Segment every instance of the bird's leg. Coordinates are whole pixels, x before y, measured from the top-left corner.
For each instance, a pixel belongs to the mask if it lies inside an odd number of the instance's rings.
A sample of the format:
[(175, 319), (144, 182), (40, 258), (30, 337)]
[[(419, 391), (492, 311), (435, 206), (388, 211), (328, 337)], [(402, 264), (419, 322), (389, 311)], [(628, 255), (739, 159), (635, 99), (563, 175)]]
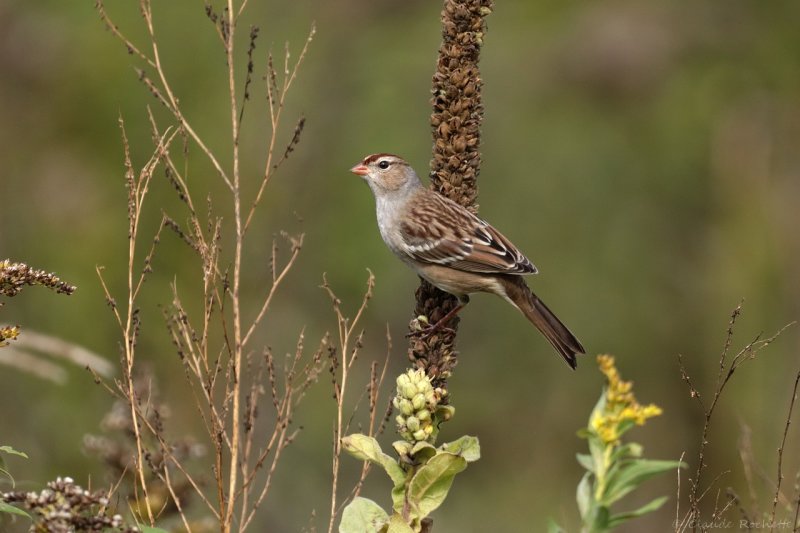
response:
[(423, 340), (428, 338), (435, 332), (443, 330), (450, 330), (444, 326), (463, 309), (469, 301), (468, 295), (466, 296), (459, 297), (459, 304), (447, 313), (439, 320), (435, 324), (427, 326), (427, 327), (421, 330), (410, 333), (405, 336), (409, 337), (418, 337)]

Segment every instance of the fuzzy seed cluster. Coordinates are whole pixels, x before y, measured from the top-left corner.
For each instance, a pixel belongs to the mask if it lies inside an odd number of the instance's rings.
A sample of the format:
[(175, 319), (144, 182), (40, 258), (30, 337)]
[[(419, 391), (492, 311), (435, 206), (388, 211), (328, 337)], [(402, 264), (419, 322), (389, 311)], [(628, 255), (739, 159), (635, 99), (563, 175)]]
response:
[(11, 297), (19, 293), (24, 286), (42, 285), (57, 292), (70, 295), (76, 290), (76, 287), (62, 281), (59, 277), (54, 274), (41, 270), (34, 269), (23, 263), (17, 263), (7, 260), (0, 260), (0, 294)]
[(134, 526), (127, 526), (119, 514), (109, 515), (105, 513), (110, 501), (103, 492), (91, 492), (79, 486), (69, 477), (59, 478), (51, 482), (40, 492), (12, 492), (0, 493), (0, 501), (21, 507), (30, 513), (33, 520), (31, 531), (44, 531), (57, 533), (107, 531), (130, 533), (136, 533), (141, 530)]

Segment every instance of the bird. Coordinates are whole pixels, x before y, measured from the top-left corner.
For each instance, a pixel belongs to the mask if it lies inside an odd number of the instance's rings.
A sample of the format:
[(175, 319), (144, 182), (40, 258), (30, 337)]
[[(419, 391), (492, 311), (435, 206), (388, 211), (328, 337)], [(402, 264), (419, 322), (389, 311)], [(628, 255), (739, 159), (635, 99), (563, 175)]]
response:
[(577, 367), (577, 354), (585, 354), (585, 349), (576, 337), (531, 290), (522, 277), (539, 272), (531, 261), (507, 238), (492, 226), (457, 203), (424, 186), (413, 168), (401, 157), (387, 153), (377, 153), (366, 157), (349, 170), (366, 181), (374, 195), (378, 226), (382, 239), (390, 250), (421, 277), (439, 289), (457, 297), (459, 304), (435, 324), (429, 327), (429, 331), (440, 329), (468, 303), (470, 294), (484, 292), (499, 296), (516, 308), (538, 329), (572, 369)]

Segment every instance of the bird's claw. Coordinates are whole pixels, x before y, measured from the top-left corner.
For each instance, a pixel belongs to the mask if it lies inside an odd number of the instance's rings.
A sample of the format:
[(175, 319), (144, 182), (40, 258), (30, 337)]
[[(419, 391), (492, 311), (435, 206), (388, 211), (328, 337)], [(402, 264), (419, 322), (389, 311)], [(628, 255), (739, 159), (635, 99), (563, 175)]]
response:
[(404, 336), (407, 338), (415, 338), (419, 340), (426, 340), (432, 336), (435, 333), (440, 331), (445, 333), (452, 334), (456, 334), (454, 329), (436, 324), (430, 325), (422, 329), (410, 332)]

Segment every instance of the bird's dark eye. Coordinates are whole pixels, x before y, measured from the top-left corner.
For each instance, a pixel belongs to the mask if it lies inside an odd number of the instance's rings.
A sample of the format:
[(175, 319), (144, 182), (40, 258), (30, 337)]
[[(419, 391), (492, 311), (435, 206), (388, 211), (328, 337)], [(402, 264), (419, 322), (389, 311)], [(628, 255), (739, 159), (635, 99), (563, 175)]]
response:
[(381, 161), (380, 161), (378, 165), (380, 169), (387, 169), (390, 165), (389, 161), (385, 160)]

